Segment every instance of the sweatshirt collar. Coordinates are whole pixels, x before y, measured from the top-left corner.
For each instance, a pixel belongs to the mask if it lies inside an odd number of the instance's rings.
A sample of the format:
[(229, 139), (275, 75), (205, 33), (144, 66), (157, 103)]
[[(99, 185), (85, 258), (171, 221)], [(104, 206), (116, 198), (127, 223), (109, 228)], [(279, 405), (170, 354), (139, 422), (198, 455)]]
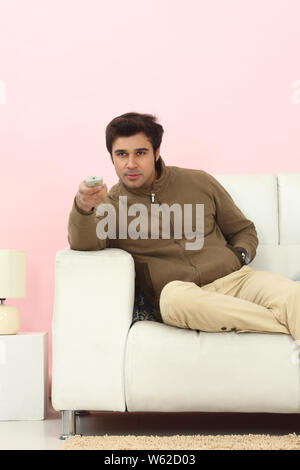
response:
[(138, 195), (149, 195), (153, 192), (155, 193), (160, 192), (162, 188), (166, 188), (169, 178), (169, 168), (165, 164), (161, 156), (157, 161), (157, 166), (158, 176), (151, 185), (145, 183), (141, 187), (137, 188), (130, 188), (126, 186), (120, 178), (119, 179), (120, 188), (122, 193), (130, 193)]

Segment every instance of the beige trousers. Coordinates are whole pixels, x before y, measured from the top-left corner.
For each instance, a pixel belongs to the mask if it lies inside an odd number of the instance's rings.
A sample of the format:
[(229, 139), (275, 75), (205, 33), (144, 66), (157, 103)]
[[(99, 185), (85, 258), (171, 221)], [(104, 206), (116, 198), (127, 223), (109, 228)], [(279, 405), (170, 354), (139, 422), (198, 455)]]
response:
[(160, 307), (162, 318), (164, 323), (182, 328), (186, 328), (209, 332), (235, 331), (239, 333), (246, 332), (268, 332), (289, 334), (296, 340), (300, 340), (300, 284), (278, 274), (262, 271), (256, 271), (248, 266), (243, 266), (242, 268), (211, 283), (202, 287), (198, 287), (195, 283), (176, 280), (165, 285), (160, 295)]

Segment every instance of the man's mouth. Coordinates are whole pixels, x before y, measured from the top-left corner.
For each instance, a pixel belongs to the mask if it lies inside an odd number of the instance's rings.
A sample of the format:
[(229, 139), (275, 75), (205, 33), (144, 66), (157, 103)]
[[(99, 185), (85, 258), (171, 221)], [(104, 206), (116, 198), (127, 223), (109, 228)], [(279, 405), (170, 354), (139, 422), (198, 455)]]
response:
[(139, 174), (127, 174), (127, 177), (131, 180), (133, 180), (139, 177), (141, 175)]

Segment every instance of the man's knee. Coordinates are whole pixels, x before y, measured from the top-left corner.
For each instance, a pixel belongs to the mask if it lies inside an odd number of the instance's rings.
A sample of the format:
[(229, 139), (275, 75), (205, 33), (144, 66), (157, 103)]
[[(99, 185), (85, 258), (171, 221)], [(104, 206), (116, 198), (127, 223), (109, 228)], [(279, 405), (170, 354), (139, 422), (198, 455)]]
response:
[(161, 291), (159, 303), (160, 303), (160, 309), (163, 321), (168, 315), (168, 314), (174, 305), (178, 306), (182, 298), (182, 293), (185, 282), (179, 280), (175, 280), (166, 284)]
[(180, 289), (180, 284), (181, 286), (182, 282), (183, 281), (175, 280), (166, 284), (163, 288), (160, 295), (160, 305), (168, 304), (172, 304), (176, 301), (176, 297), (178, 297), (178, 293)]

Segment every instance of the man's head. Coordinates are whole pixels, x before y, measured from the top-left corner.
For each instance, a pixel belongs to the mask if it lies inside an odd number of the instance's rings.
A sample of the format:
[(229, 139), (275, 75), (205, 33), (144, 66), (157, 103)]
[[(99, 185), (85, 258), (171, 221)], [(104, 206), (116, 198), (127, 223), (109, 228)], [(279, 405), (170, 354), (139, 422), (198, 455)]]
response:
[(106, 128), (106, 146), (109, 152), (117, 174), (124, 184), (130, 188), (138, 188), (145, 184), (149, 185), (156, 179), (156, 163), (159, 158), (160, 146), (164, 130), (162, 126), (156, 122), (156, 117), (152, 115), (135, 113), (131, 112), (117, 117), (110, 122)]

